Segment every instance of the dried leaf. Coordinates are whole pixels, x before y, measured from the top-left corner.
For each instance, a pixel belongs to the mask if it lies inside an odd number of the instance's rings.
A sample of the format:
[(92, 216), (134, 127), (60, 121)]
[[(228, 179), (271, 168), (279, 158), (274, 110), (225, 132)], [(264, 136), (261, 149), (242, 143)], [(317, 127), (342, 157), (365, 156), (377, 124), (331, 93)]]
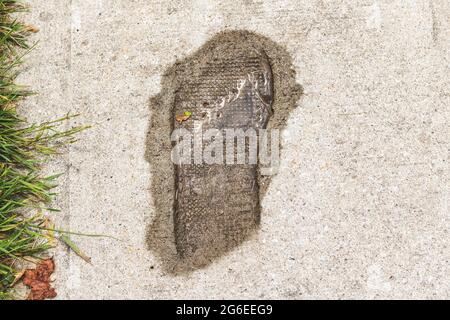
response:
[(51, 287), (50, 282), (50, 275), (54, 272), (55, 266), (52, 258), (51, 259), (43, 260), (37, 265), (36, 269), (29, 269), (25, 270), (23, 277), (23, 283), (31, 289), (27, 299), (30, 300), (44, 300), (50, 298), (55, 298), (57, 294), (54, 288)]
[(54, 230), (54, 225), (52, 221), (47, 218), (45, 218), (44, 226), (47, 230), (47, 236), (49, 243), (51, 246), (55, 246), (56, 244), (56, 240)]
[(16, 283), (22, 278), (26, 271), (25, 269), (24, 269), (20, 271), (15, 274), (15, 278), (11, 284), (11, 287), (15, 286)]
[(26, 27), (26, 31), (33, 32), (31, 33), (35, 33), (39, 32), (39, 30), (36, 26), (29, 25)]

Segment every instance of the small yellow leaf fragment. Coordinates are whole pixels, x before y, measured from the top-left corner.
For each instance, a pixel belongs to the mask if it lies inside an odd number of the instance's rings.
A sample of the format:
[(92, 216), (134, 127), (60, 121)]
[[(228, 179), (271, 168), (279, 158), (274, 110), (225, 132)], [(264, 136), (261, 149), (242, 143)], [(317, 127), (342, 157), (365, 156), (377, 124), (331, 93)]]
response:
[(176, 117), (176, 121), (181, 124), (182, 123), (186, 121), (190, 118), (191, 118), (192, 114), (192, 112), (187, 111), (182, 115), (177, 115)]

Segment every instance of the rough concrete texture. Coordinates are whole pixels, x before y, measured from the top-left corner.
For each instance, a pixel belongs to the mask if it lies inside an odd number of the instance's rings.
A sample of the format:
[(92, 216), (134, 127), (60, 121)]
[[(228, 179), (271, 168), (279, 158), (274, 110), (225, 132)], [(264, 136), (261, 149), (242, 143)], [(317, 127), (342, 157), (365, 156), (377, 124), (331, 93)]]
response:
[[(56, 253), (56, 287), (61, 299), (89, 298), (100, 299), (127, 298), (450, 298), (449, 178), (450, 116), (449, 104), (450, 8), (448, 1), (370, 1), (237, 1), (57, 0), (32, 0), (32, 12), (25, 17), (42, 30), (34, 37), (41, 42), (28, 59), (28, 66), (20, 80), (39, 91), (41, 95), (27, 99), (22, 112), (34, 121), (72, 112), (83, 113), (77, 122), (94, 124), (94, 128), (80, 136), (81, 140), (47, 169), (65, 171), (57, 203), (63, 211), (56, 217), (59, 226), (77, 231), (112, 235), (124, 241), (77, 237), (76, 241), (92, 259), (91, 266), (62, 246)], [(281, 167), (262, 200), (261, 227), (259, 234), (208, 266), (187, 275), (174, 276), (165, 272), (156, 253), (146, 246), (147, 229), (156, 215), (151, 189), (151, 163), (146, 162), (145, 147), (150, 114), (149, 99), (160, 91), (160, 80), (164, 70), (195, 51), (219, 31), (243, 28), (258, 33), (285, 47), (292, 57), (297, 79), (305, 90), (284, 131)]]

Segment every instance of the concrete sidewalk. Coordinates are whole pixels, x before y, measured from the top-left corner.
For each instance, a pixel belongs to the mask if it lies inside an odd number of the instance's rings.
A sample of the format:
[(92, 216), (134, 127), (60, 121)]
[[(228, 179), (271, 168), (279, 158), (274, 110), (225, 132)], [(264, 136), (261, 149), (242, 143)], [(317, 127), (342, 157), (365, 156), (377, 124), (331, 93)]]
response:
[[(63, 210), (55, 219), (60, 227), (74, 231), (112, 235), (123, 240), (74, 237), (77, 243), (92, 259), (91, 266), (62, 246), (56, 252), (57, 269), (55, 283), (60, 299), (246, 298), (450, 298), (449, 174), (450, 122), (449, 70), (450, 44), (450, 4), (447, 0), (387, 1), (368, 0), (350, 1), (251, 1), (52, 0), (29, 0), (32, 10), (25, 19), (42, 30), (33, 37), (40, 43), (30, 56), (20, 82), (29, 84), (41, 94), (26, 100), (21, 109), (30, 120), (47, 120), (70, 112), (83, 114), (76, 123), (93, 124), (94, 128), (80, 135), (80, 141), (47, 168), (50, 172), (67, 172), (61, 181), (57, 205)], [(273, 179), (263, 201), (261, 230), (259, 234), (208, 267), (183, 276), (168, 275), (163, 269), (156, 253), (149, 250), (146, 243), (147, 229), (156, 215), (150, 190), (150, 164), (145, 159), (145, 144), (149, 120), (149, 99), (160, 91), (160, 80), (164, 71), (176, 61), (194, 52), (219, 31), (245, 29), (269, 38), (285, 48), (293, 58), (298, 83), (303, 86), (304, 92), (284, 131), (281, 170)]]

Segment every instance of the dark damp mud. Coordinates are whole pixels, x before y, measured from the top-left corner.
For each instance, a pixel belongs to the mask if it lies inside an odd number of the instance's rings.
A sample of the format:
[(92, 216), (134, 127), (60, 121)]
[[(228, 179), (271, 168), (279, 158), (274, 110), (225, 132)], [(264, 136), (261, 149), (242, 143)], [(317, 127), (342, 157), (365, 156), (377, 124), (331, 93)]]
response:
[[(270, 65), (273, 81), (273, 91), (272, 114), (267, 125), (267, 129), (276, 129), (283, 130), (290, 113), (295, 107), (302, 94), (302, 87), (296, 83), (292, 60), (288, 53), (285, 49), (268, 38), (246, 31), (225, 31), (216, 35), (193, 54), (177, 62), (166, 70), (162, 78), (161, 92), (150, 99), (150, 119), (147, 136), (146, 160), (150, 163), (151, 173), (151, 191), (156, 214), (147, 231), (147, 244), (150, 250), (156, 253), (164, 270), (169, 273), (176, 274), (184, 273), (206, 266), (247, 239), (258, 230), (258, 226), (253, 224), (251, 228), (245, 226), (245, 231), (233, 245), (211, 250), (205, 255), (204, 259), (187, 259), (180, 254), (183, 248), (183, 242), (176, 230), (180, 230), (179, 221), (175, 215), (175, 194), (177, 186), (175, 167), (171, 160), (172, 143), (170, 138), (175, 125), (174, 116), (175, 100), (180, 90), (200, 74), (209, 61), (226, 60), (250, 51), (264, 52)], [(271, 176), (263, 176), (257, 173), (256, 178), (259, 188), (259, 200), (261, 202), (271, 181)]]

